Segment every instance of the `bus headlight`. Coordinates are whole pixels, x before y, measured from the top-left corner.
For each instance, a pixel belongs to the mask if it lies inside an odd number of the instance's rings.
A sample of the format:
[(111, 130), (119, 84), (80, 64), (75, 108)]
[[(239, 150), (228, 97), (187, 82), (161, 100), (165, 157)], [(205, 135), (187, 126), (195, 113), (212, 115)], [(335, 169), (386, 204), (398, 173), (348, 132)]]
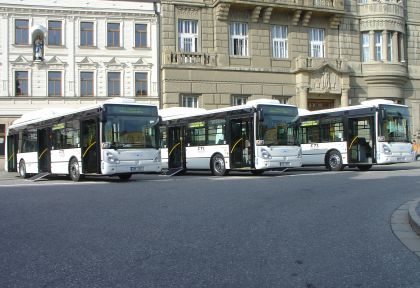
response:
[(393, 154), (392, 153), (391, 150), (389, 146), (385, 144), (383, 144), (383, 146), (384, 154), (389, 155)]
[(109, 152), (106, 153), (106, 158), (107, 162), (115, 164), (118, 164), (120, 162), (118, 158), (119, 157), (116, 157), (113, 153)]
[(271, 159), (272, 157), (270, 153), (265, 149), (261, 149), (261, 155), (263, 159)]

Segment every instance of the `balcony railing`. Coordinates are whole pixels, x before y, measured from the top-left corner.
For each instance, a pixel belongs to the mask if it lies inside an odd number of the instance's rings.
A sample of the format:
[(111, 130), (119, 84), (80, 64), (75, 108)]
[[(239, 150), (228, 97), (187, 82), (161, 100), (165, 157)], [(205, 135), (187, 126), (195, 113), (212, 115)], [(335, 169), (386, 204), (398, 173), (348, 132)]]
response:
[(365, 2), (359, 2), (359, 16), (369, 16), (384, 15), (397, 16), (403, 18), (404, 16), (404, 8), (403, 1), (391, 0), (385, 1), (387, 0), (378, 1), (368, 0)]
[(171, 52), (166, 54), (165, 59), (165, 63), (163, 64), (168, 64), (191, 65), (200, 65), (215, 66), (216, 64), (216, 56), (213, 54), (204, 53), (188, 52)]

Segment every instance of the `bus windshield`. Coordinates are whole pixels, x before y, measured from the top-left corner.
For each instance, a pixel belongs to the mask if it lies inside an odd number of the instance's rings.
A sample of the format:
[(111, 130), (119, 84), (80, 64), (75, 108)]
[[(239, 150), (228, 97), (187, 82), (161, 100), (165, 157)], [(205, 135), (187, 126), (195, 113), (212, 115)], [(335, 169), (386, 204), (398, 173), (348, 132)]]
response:
[(158, 124), (157, 109), (153, 107), (131, 106), (113, 106), (106, 108), (106, 120), (103, 126), (103, 140), (105, 143), (109, 143), (110, 147), (115, 149), (126, 148), (158, 148), (158, 145), (156, 137), (157, 126)]
[(381, 131), (382, 135), (380, 135), (382, 139), (387, 142), (410, 142), (409, 132), (409, 113), (407, 107), (401, 107), (397, 106), (383, 105), (382, 108), (384, 108), (385, 113), (385, 117), (382, 121), (382, 127)]
[(276, 145), (298, 145), (298, 111), (296, 107), (286, 106), (260, 105), (259, 107), (262, 111), (263, 117), (259, 123), (259, 127), (257, 130), (257, 138), (261, 144), (269, 146)]

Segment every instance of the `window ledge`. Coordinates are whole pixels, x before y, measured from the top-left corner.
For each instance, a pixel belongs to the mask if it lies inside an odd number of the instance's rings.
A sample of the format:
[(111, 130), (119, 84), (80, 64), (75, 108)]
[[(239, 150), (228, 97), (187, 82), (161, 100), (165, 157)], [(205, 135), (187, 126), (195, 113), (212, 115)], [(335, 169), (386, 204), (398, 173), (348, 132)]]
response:
[(106, 49), (113, 50), (124, 50), (124, 47), (119, 47), (121, 46), (117, 47), (109, 46), (105, 46)]
[(47, 48), (52, 49), (63, 49), (68, 48), (64, 45), (46, 45)]
[(12, 44), (13, 47), (20, 48), (30, 48), (33, 46), (30, 44)]
[(79, 45), (78, 48), (83, 49), (97, 49), (99, 48), (95, 45), (89, 46), (85, 46)]
[(151, 47), (137, 47), (136, 46), (132, 47), (134, 50), (151, 50)]

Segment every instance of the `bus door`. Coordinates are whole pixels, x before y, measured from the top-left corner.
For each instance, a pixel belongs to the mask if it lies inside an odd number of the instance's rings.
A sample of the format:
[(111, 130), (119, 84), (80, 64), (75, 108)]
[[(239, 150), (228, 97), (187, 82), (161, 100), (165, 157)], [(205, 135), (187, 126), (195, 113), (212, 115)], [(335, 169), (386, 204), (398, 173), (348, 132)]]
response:
[(15, 135), (9, 135), (7, 138), (7, 150), (6, 148), (7, 153), (5, 153), (7, 158), (8, 167), (8, 171), (11, 172), (16, 172), (17, 170), (17, 161), (18, 141), (18, 134), (13, 134)]
[(51, 136), (51, 132), (50, 128), (43, 128), (45, 129), (40, 129), (37, 131), (38, 147), (38, 169), (39, 173), (51, 172), (51, 140), (50, 142)]
[(97, 120), (93, 118), (94, 119), (85, 119), (81, 121), (81, 145), (82, 161), (83, 173), (95, 173), (100, 174), (100, 157), (98, 157), (100, 149), (99, 148), (99, 125)]
[(375, 155), (374, 122), (374, 116), (361, 116), (359, 117), (353, 117), (348, 119), (348, 154), (349, 164), (353, 163), (358, 164), (371, 164), (376, 162)]
[(252, 137), (252, 122), (253, 124), (252, 118), (248, 118), (230, 119), (230, 145), (229, 149), (230, 155), (230, 164), (232, 168), (244, 168), (253, 166), (254, 153)]
[(176, 168), (180, 168), (185, 169), (185, 148), (183, 127), (179, 126), (168, 126), (168, 133), (167, 137), (168, 141), (168, 169)]

